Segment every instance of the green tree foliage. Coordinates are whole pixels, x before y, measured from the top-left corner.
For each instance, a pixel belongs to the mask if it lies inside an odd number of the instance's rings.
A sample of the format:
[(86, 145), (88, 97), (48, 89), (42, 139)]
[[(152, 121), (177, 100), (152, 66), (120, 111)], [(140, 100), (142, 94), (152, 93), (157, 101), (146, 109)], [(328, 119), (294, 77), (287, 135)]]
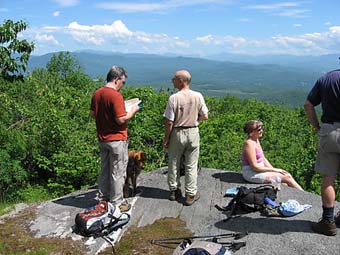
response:
[[(39, 184), (47, 187), (51, 194), (58, 195), (78, 189), (87, 184), (93, 184), (96, 178), (98, 169), (97, 164), (97, 152), (94, 123), (88, 116), (89, 100), (95, 88), (94, 84), (91, 78), (80, 71), (78, 64), (68, 57), (67, 53), (62, 53), (49, 61), (48, 66), (54, 68), (50, 70), (38, 69), (23, 81), (16, 81), (9, 83), (4, 80), (0, 80), (0, 91), (5, 92), (0, 94), (0, 116), (2, 121), (0, 127), (1, 134), (0, 143), (4, 157), (9, 161), (3, 164), (1, 170), (7, 173), (12, 173), (11, 178), (3, 179), (4, 175), (0, 176), (0, 192), (3, 197), (10, 199), (14, 197), (19, 184)], [(68, 69), (65, 73), (62, 65), (59, 61), (65, 58), (69, 64)], [(14, 196), (9, 196), (7, 190), (11, 190)], [(24, 170), (22, 175), (20, 171), (13, 171), (20, 168)]]
[[(59, 196), (95, 184), (100, 170), (100, 158), (94, 120), (89, 117), (90, 101), (94, 91), (103, 85), (103, 81), (94, 81), (83, 72), (76, 60), (67, 53), (60, 53), (52, 58), (45, 69), (36, 69), (22, 81), (9, 82), (0, 78), (0, 158), (0, 199), (5, 200), (27, 199), (27, 194), (41, 194), (45, 189), (53, 196)], [(260, 119), (264, 122), (265, 132), (261, 142), (267, 157), (275, 166), (288, 170), (306, 190), (320, 193), (320, 178), (313, 170), (316, 155), (317, 137), (308, 123), (302, 108), (287, 108), (262, 102), (254, 99), (243, 100), (232, 96), (224, 97), (205, 97), (209, 110), (209, 120), (200, 124), (201, 147), (200, 152), (200, 162), (203, 167), (241, 172), (240, 156), (246, 135), (242, 132), (244, 123), (251, 119)], [(137, 97), (142, 100), (142, 108), (129, 123), (130, 149), (142, 149), (148, 154), (146, 172), (166, 165), (166, 151), (162, 146), (164, 127), (163, 113), (169, 96), (169, 91), (155, 91), (149, 86), (135, 88), (127, 86), (121, 91), (126, 99)]]
[(5, 20), (3, 24), (0, 27), (0, 73), (3, 78), (7, 80), (12, 80), (18, 78), (22, 78), (22, 72), (26, 72), (26, 67), (31, 53), (34, 49), (34, 44), (25, 40), (19, 40), (17, 34), (27, 29), (27, 23), (24, 21), (13, 22), (12, 20)]

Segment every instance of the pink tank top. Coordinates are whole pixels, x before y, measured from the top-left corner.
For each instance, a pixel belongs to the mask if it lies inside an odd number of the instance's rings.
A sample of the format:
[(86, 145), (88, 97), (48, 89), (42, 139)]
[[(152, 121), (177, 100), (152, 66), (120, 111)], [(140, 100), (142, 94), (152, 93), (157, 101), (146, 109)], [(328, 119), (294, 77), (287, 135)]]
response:
[[(256, 156), (257, 163), (263, 162), (263, 152), (261, 148), (255, 148)], [(250, 165), (248, 160), (243, 150), (242, 157), (242, 166), (245, 166)]]

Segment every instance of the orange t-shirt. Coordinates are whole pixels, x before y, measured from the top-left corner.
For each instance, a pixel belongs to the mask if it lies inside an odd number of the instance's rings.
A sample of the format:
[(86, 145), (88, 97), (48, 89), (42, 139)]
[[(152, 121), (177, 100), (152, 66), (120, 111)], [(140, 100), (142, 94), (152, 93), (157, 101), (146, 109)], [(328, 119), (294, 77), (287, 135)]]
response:
[(116, 123), (115, 119), (126, 115), (126, 111), (123, 97), (121, 93), (112, 88), (106, 87), (101, 88), (97, 89), (92, 98), (91, 103), (91, 109), (95, 114), (97, 133), (98, 138), (100, 142), (105, 142), (121, 140), (127, 140), (128, 136), (127, 131), (127, 124), (119, 125)]

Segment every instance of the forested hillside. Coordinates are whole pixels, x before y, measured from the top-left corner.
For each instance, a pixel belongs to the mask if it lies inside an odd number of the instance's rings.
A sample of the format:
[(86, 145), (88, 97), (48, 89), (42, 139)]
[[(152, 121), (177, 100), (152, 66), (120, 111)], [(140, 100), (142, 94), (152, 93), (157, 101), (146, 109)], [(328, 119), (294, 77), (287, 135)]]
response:
[[(126, 54), (103, 52), (74, 52), (69, 53), (78, 60), (85, 72), (93, 78), (101, 78), (105, 77), (108, 67), (114, 64), (124, 66), (129, 72), (129, 77), (128, 84), (134, 87), (138, 87), (149, 85), (158, 90), (165, 87), (171, 86), (171, 80), (174, 70), (181, 69), (189, 69), (193, 77), (192, 85), (194, 89), (198, 90), (208, 96), (224, 96), (231, 95), (243, 98), (255, 98), (267, 102), (296, 107), (302, 104), (308, 91), (321, 74), (320, 72), (294, 67), (283, 66), (271, 64), (259, 64), (239, 63), (227, 61), (216, 61), (199, 58), (187, 57), (170, 57), (148, 54)], [(53, 54), (52, 53), (41, 56), (32, 56), (28, 65), (28, 70), (32, 70), (38, 67), (44, 67)]]
[[(0, 79), (0, 196), (1, 202), (8, 201), (28, 200), (32, 196), (43, 195), (57, 196), (95, 184), (100, 166), (100, 159), (97, 143), (94, 120), (89, 117), (90, 100), (94, 90), (103, 85), (103, 81), (94, 82), (79, 66), (75, 60), (66, 52), (53, 57), (45, 68), (35, 70), (22, 81), (10, 82)], [(250, 119), (261, 119), (264, 123), (265, 132), (262, 143), (267, 158), (276, 166), (289, 170), (307, 191), (320, 192), (319, 177), (312, 171), (316, 154), (317, 138), (307, 121), (302, 108), (287, 108), (269, 104), (253, 99), (244, 100), (231, 96), (223, 97), (205, 97), (210, 111), (209, 120), (200, 125), (201, 142), (201, 153), (200, 162), (202, 166), (240, 172), (240, 155), (245, 135), (242, 130), (244, 123)], [(122, 91), (125, 98), (139, 97), (143, 103), (142, 109), (129, 124), (130, 148), (145, 150), (148, 156), (146, 172), (166, 165), (165, 156), (166, 151), (162, 147), (163, 131), (163, 112), (170, 92), (165, 90), (154, 91), (151, 87), (144, 86), (137, 88), (127, 86)]]

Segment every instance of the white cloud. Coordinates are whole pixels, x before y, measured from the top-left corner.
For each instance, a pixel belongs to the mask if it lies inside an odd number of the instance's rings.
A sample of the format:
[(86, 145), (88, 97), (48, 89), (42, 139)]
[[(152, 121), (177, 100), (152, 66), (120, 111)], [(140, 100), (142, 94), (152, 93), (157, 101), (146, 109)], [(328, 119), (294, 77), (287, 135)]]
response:
[(74, 36), (75, 39), (80, 40), (84, 40), (89, 42), (93, 42), (97, 41), (93, 38), (97, 38), (99, 40), (94, 44), (102, 44), (105, 40), (105, 38), (126, 38), (131, 37), (133, 33), (130, 31), (128, 29), (122, 21), (118, 20), (109, 25), (93, 25), (91, 26), (81, 25), (76, 22), (70, 23), (67, 28), (70, 34)]
[(55, 11), (54, 13), (53, 11), (53, 16), (56, 17), (58, 17), (60, 15), (60, 11)]
[[(130, 31), (126, 25), (120, 20), (115, 20), (112, 24), (94, 25), (83, 25), (77, 22), (72, 22), (65, 26), (48, 26), (32, 29), (28, 29), (26, 33), (30, 33), (31, 34), (30, 38), (39, 38), (40, 42), (51, 40), (54, 38), (58, 38), (58, 40), (64, 42), (65, 47), (79, 49), (83, 48), (85, 49), (94, 48), (92, 49), (108, 50), (115, 49), (115, 51), (128, 52), (141, 52), (143, 48), (151, 50), (148, 53), (175, 52), (183, 51), (189, 48), (190, 44), (189, 42), (178, 37), (170, 37), (166, 34), (162, 33), (156, 34), (152, 34), (139, 31)], [(39, 44), (40, 48), (37, 49), (40, 55), (39, 49), (43, 47)], [(54, 37), (48, 37), (45, 35), (50, 35)], [(44, 38), (41, 34), (45, 34)]]
[[(203, 55), (202, 52), (206, 54), (222, 52), (228, 52), (238, 54), (249, 54), (253, 55), (274, 54), (309, 55), (328, 54), (340, 52), (340, 26), (335, 26), (329, 27), (326, 31), (296, 35), (285, 35), (280, 34), (267, 38), (253, 39), (240, 36), (207, 34), (199, 36), (193, 39), (184, 39), (177, 36), (170, 36), (164, 33), (149, 33), (142, 31), (132, 31), (120, 20), (115, 20), (112, 24), (84, 25), (76, 21), (72, 22), (65, 26), (46, 26), (38, 28), (28, 29), (25, 33), (28, 40), (33, 39), (38, 41), (37, 48), (38, 52), (44, 43), (46, 48), (51, 49), (53, 45), (57, 45), (63, 42), (64, 50), (89, 49), (111, 50), (123, 52), (135, 52), (160, 54), (168, 52), (179, 54), (198, 54)], [(297, 23), (293, 26), (298, 27), (302, 25)], [(61, 47), (54, 47), (59, 50)]]
[(63, 29), (63, 27), (55, 26), (43, 26), (43, 27), (35, 29), (31, 29), (29, 30), (36, 31), (40, 31), (40, 30), (48, 33), (52, 33)]
[(207, 44), (211, 44), (213, 42), (214, 38), (214, 36), (210, 34), (205, 36), (199, 37), (197, 37), (196, 40), (203, 43)]
[(277, 35), (279, 36), (272, 37), (273, 41), (277, 43), (279, 47), (290, 47), (290, 48), (295, 46), (302, 47), (310, 47), (314, 45), (312, 38), (304, 37), (297, 37), (285, 36)]
[(41, 34), (37, 34), (34, 39), (39, 43), (51, 43), (55, 45), (61, 45), (54, 37), (53, 35)]
[(59, 4), (60, 6), (65, 7), (75, 6), (78, 5), (79, 1), (80, 0), (52, 0), (55, 2)]
[(196, 38), (196, 42), (201, 43), (206, 48), (219, 46), (220, 52), (228, 50), (231, 53), (237, 53), (257, 55), (272, 54), (281, 54), (304, 55), (313, 55), (337, 53), (340, 51), (340, 26), (332, 26), (328, 31), (322, 32), (309, 33), (293, 36), (277, 35), (267, 39), (249, 39), (241, 37), (208, 35), (199, 37)]
[(227, 49), (231, 51), (238, 50), (243, 45), (247, 43), (246, 39), (242, 37), (226, 36), (214, 36), (210, 34), (210, 35), (199, 37), (196, 38), (197, 41), (202, 43), (206, 45), (210, 45), (219, 46), (223, 48), (224, 50)]
[(285, 10), (277, 13), (272, 14), (274, 15), (281, 16), (292, 17), (299, 18), (303, 18), (308, 17), (307, 13), (311, 12), (310, 11), (305, 9), (293, 9), (289, 10)]
[(297, 23), (292, 25), (295, 27), (302, 27), (302, 24)]
[(275, 10), (290, 7), (294, 7), (298, 6), (298, 3), (292, 2), (282, 2), (282, 3), (262, 5), (252, 5), (245, 7), (248, 9), (265, 10)]
[(157, 11), (166, 9), (168, 8), (164, 5), (155, 3), (121, 3), (103, 2), (105, 3), (101, 3), (97, 4), (97, 7), (100, 8), (110, 10), (125, 12), (141, 12), (148, 11), (146, 12)]
[(329, 28), (330, 33), (329, 31), (330, 36), (329, 37), (336, 39), (338, 41), (340, 41), (340, 26), (333, 26)]
[(169, 1), (164, 1), (156, 3), (152, 2), (146, 2), (142, 3), (138, 2), (131, 2), (127, 3), (122, 1), (120, 2), (103, 2), (96, 4), (97, 8), (117, 11), (122, 12), (150, 12), (163, 11), (174, 8), (177, 8), (185, 6), (190, 6), (208, 4), (226, 4), (234, 2), (233, 0), (195, 0), (167, 0)]
[(262, 11), (271, 15), (277, 16), (281, 16), (297, 18), (304, 18), (308, 17), (307, 13), (311, 11), (307, 9), (302, 9), (298, 7), (302, 4), (301, 3), (295, 2), (280, 2), (282, 3), (270, 4), (250, 5), (243, 7), (246, 9), (252, 9)]

